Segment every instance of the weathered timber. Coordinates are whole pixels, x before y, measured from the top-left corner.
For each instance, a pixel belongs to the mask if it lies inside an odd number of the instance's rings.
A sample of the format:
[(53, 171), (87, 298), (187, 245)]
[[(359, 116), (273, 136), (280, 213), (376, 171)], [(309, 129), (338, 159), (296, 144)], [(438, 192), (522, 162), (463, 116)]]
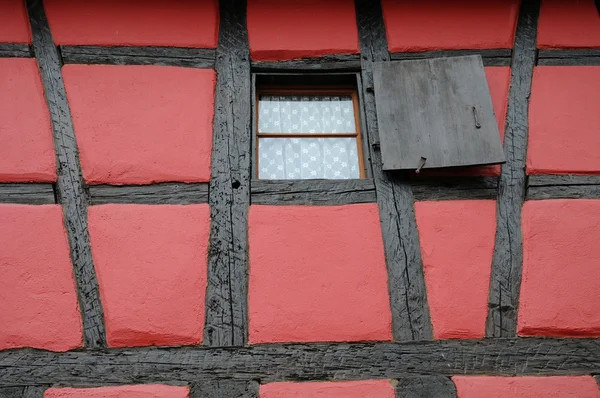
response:
[(555, 49), (550, 50), (538, 50), (538, 65), (564, 65), (587, 66), (585, 65), (596, 66), (600, 65), (600, 49)]
[(287, 180), (254, 180), (251, 184), (251, 204), (288, 205), (338, 205), (358, 203), (369, 203), (376, 202), (375, 188), (372, 180), (368, 179), (358, 180)]
[(361, 67), (360, 55), (356, 54), (335, 54), (316, 58), (306, 58), (293, 60), (277, 61), (256, 61), (252, 62), (252, 67), (253, 71), (261, 72), (276, 71), (301, 71), (305, 72), (310, 71), (359, 71)]
[(495, 164), (505, 162), (501, 140), (481, 57), (476, 55), (471, 56), (414, 60), (399, 62), (375, 62), (373, 67), (375, 96), (377, 104), (377, 117), (384, 170), (411, 170)]
[(28, 0), (27, 4), (33, 37), (33, 47), (40, 70), (46, 99), (50, 113), (58, 168), (58, 176), (56, 190), (58, 202), (63, 206), (64, 219), (69, 241), (80, 308), (82, 315), (84, 334), (84, 345), (93, 349), (106, 346), (106, 338), (103, 314), (96, 275), (92, 258), (87, 221), (88, 198), (86, 194), (72, 121), (61, 71), (61, 60), (54, 44), (41, 0)]
[[(596, 375), (595, 378), (599, 388), (600, 388), (600, 375)], [(600, 6), (599, 9), (600, 11)]]
[(59, 46), (64, 63), (81, 64), (101, 64), (124, 65), (160, 65), (190, 67), (201, 68), (213, 68), (215, 64), (215, 57), (216, 51), (212, 49), (180, 48), (168, 47), (143, 47), (121, 46), (114, 47), (94, 46)]
[(499, 183), (499, 191), (497, 203), (497, 228), (491, 275), (489, 298), (489, 310), (486, 323), (486, 337), (516, 337), (517, 315), (523, 257), (521, 223), (521, 209), (525, 197), (526, 183), (525, 167), (527, 148), (528, 124), (528, 105), (536, 54), (536, 42), (537, 26), (540, 4), (540, 0), (523, 0), (518, 20), (513, 54), (511, 83), (509, 92), (504, 147), (507, 162), (503, 165)]
[(420, 52), (398, 52), (390, 54), (391, 60), (409, 60), (433, 58), (455, 57), (459, 56), (478, 55), (482, 57), (484, 66), (509, 66), (511, 61), (512, 49), (491, 49), (489, 50), (440, 50)]
[(19, 387), (8, 387), (0, 388), (0, 398), (43, 398), (44, 392), (48, 387), (36, 386), (21, 386)]
[(527, 200), (556, 199), (596, 199), (600, 198), (600, 176), (559, 175), (535, 175), (528, 178)]
[(0, 203), (34, 204), (54, 204), (55, 201), (53, 185), (49, 183), (0, 183)]
[(259, 385), (256, 381), (233, 380), (216, 380), (214, 381), (202, 381), (192, 384), (190, 392), (190, 398), (259, 398)]
[(392, 330), (394, 339), (402, 341), (431, 339), (433, 336), (425, 285), (419, 240), (414, 211), (414, 200), (411, 186), (407, 176), (402, 174), (393, 177), (383, 172), (378, 130), (375, 99), (373, 89), (373, 62), (390, 61), (380, 1), (362, 0), (355, 0), (361, 55), (362, 100), (366, 122), (366, 140), (369, 144), (372, 173), (380, 216), (388, 276), (388, 283), (392, 316)]
[(475, 176), (473, 177), (421, 177), (412, 179), (411, 183), (415, 200), (420, 201), (453, 200), (496, 199), (498, 190), (498, 177), (485, 177)]
[(270, 344), (245, 347), (194, 347), (109, 349), (77, 351), (59, 353), (29, 349), (15, 349), (0, 352), (0, 386), (34, 385), (59, 383), (72, 386), (89, 385), (90, 379), (99, 384), (117, 384), (194, 382), (220, 379), (259, 380), (263, 383), (275, 381), (398, 379), (411, 375), (473, 375), (514, 376), (587, 375), (600, 373), (600, 342), (596, 339), (517, 339), (450, 340), (403, 342), (285, 344)]
[(211, 206), (211, 227), (206, 300), (206, 315), (204, 344), (211, 346), (245, 345), (247, 338), (248, 233), (248, 209), (250, 200), (251, 114), (251, 81), (248, 40), (246, 24), (246, 1), (222, 0), (220, 4), (220, 27), (216, 66), (217, 75), (212, 163), (212, 171), (209, 202)]
[(28, 58), (32, 57), (32, 52), (30, 46), (26, 44), (16, 43), (0, 43), (0, 58), (4, 58), (8, 57), (10, 58), (15, 57), (24, 58)]
[(399, 378), (396, 388), (396, 396), (406, 398), (429, 398), (433, 397), (438, 398), (457, 398), (456, 386), (449, 377), (436, 375), (419, 375), (417, 376), (410, 376)]
[(149, 185), (127, 185), (123, 186), (111, 185), (98, 185), (88, 186), (92, 204), (126, 203), (149, 204), (185, 204), (208, 203), (209, 187), (207, 183), (160, 183)]

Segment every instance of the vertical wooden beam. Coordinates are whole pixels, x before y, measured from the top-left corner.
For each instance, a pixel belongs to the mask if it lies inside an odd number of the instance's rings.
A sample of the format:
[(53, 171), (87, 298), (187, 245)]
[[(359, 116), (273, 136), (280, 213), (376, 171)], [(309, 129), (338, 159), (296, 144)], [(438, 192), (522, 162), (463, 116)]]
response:
[(405, 175), (399, 174), (393, 175), (383, 172), (379, 140), (373, 84), (372, 66), (374, 61), (390, 61), (381, 5), (379, 1), (365, 0), (355, 0), (361, 55), (362, 98), (366, 117), (367, 135), (369, 143), (371, 164), (381, 222), (388, 274), (388, 282), (392, 314), (393, 339), (402, 341), (432, 339), (433, 335), (427, 299), (418, 233), (416, 224), (412, 189)]
[(220, 28), (216, 64), (217, 75), (212, 162), (212, 173), (209, 200), (211, 208), (211, 227), (206, 300), (206, 317), (204, 344), (211, 346), (221, 346), (244, 345), (247, 340), (248, 242), (248, 212), (250, 196), (251, 118), (251, 84), (249, 50), (246, 23), (246, 0), (220, 0)]
[(517, 328), (517, 314), (520, 289), (523, 254), (521, 223), (521, 210), (526, 191), (526, 176), (525, 172), (528, 134), (528, 111), (532, 80), (536, 56), (536, 42), (540, 0), (523, 0), (517, 26), (513, 53), (511, 83), (509, 93), (504, 145), (506, 160), (501, 173), (497, 203), (497, 227), (495, 247), (492, 264), (489, 299), (489, 310), (486, 323), (486, 337), (515, 337)]
[(252, 381), (230, 380), (220, 380), (218, 381), (201, 381), (192, 385), (190, 392), (190, 398), (259, 398), (259, 386), (257, 382)]
[(6, 387), (0, 388), (0, 398), (42, 398), (47, 387), (37, 386), (28, 386), (24, 387)]
[(63, 206), (64, 221), (68, 236), (80, 308), (82, 315), (84, 334), (84, 347), (97, 348), (106, 347), (106, 338), (104, 320), (97, 280), (92, 258), (88, 228), (87, 208), (89, 200), (83, 179), (75, 135), (61, 71), (62, 62), (53, 40), (41, 0), (27, 0), (27, 5), (33, 37), (33, 49), (40, 69), (44, 91), (50, 114), (57, 160), (57, 170), (58, 178), (56, 186), (58, 202)]
[(439, 398), (457, 398), (457, 392), (455, 384), (449, 377), (438, 375), (420, 375), (418, 376), (409, 376), (398, 379), (398, 383), (396, 387), (396, 397), (409, 398), (428, 398), (432, 397)]

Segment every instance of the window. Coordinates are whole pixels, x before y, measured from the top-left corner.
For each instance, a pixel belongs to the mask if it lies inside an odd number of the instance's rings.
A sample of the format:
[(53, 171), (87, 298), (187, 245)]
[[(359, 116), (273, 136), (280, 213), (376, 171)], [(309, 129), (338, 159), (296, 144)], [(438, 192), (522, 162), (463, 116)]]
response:
[(255, 163), (258, 179), (351, 179), (364, 177), (364, 170), (359, 118), (357, 90), (350, 88), (333, 88), (315, 87), (293, 88), (289, 87), (262, 87), (257, 90), (257, 98), (256, 159)]

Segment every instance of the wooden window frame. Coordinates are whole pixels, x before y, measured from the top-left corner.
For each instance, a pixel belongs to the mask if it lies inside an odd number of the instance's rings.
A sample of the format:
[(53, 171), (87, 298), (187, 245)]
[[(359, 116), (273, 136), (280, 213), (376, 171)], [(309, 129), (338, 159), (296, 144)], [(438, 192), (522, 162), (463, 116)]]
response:
[[(285, 85), (262, 85), (255, 88), (255, 103), (254, 116), (255, 116), (253, 137), (254, 143), (254, 161), (252, 162), (254, 167), (253, 177), (258, 180), (267, 180), (259, 178), (259, 140), (262, 138), (356, 138), (358, 163), (359, 167), (359, 179), (367, 178), (364, 160), (364, 152), (360, 114), (359, 99), (359, 95), (357, 87), (349, 86), (329, 86)], [(319, 133), (315, 134), (307, 133), (259, 133), (259, 104), (261, 95), (309, 95), (324, 96), (329, 95), (333, 96), (340, 95), (350, 96), (352, 98), (354, 115), (355, 129), (355, 133)], [(289, 181), (306, 180), (311, 179), (289, 179)]]

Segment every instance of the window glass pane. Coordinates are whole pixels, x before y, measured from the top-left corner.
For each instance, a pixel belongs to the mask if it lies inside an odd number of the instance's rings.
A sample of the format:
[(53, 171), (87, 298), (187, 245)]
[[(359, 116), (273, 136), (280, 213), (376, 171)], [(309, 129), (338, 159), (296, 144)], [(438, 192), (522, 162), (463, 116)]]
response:
[(329, 134), (352, 133), (356, 132), (354, 111), (352, 97), (348, 95), (309, 95), (305, 96), (293, 95), (260, 95), (259, 100), (259, 124), (258, 129), (259, 133), (292, 134)]
[(259, 138), (259, 178), (264, 179), (345, 179), (360, 178), (356, 138)]

